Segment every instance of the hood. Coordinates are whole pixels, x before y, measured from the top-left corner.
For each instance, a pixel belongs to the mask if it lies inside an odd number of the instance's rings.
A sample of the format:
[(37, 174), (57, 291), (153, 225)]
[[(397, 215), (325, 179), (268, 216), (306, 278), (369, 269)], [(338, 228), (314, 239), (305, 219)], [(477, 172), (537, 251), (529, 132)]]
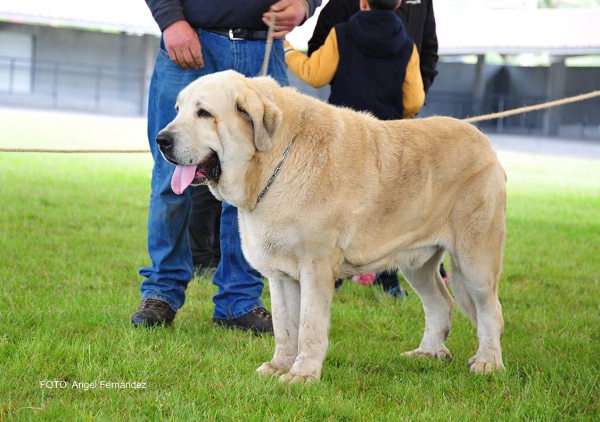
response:
[(403, 24), (399, 17), (394, 12), (390, 11), (372, 10), (374, 11), (362, 11), (355, 14), (348, 20), (349, 27), (355, 42), (361, 52), (370, 57), (383, 58), (398, 54), (404, 46), (408, 38)]

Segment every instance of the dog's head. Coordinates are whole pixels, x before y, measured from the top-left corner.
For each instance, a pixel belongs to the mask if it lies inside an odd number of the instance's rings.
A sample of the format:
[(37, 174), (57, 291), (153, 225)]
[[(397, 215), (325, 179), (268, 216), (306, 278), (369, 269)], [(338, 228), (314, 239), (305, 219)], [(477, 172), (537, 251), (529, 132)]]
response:
[(188, 185), (208, 184), (215, 195), (219, 196), (217, 187), (220, 179), (250, 161), (257, 151), (268, 151), (272, 145), (271, 141), (281, 122), (282, 114), (269, 93), (280, 86), (270, 77), (247, 78), (234, 71), (225, 71), (202, 77), (190, 84), (179, 94), (176, 105), (177, 117), (158, 133), (156, 141), (165, 160), (177, 166), (172, 181), (173, 192), (181, 194)]

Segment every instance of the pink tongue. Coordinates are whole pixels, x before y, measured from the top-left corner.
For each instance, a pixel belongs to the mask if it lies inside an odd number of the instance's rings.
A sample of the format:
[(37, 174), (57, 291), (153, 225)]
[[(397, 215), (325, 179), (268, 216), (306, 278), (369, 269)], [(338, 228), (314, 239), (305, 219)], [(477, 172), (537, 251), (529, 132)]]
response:
[(171, 181), (171, 185), (173, 192), (179, 195), (190, 185), (193, 180), (195, 176), (196, 166), (185, 166), (177, 165)]

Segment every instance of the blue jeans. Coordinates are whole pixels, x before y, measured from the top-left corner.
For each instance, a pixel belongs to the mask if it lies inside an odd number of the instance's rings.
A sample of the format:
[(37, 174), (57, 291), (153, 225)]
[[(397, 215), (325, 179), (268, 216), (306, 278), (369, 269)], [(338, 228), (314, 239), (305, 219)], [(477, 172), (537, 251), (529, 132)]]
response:
[[(159, 151), (155, 141), (156, 135), (177, 115), (174, 107), (178, 93), (190, 83), (202, 76), (224, 70), (235, 70), (249, 77), (258, 75), (265, 55), (265, 41), (232, 41), (225, 37), (198, 29), (204, 61), (204, 68), (196, 70), (185, 70), (170, 61), (162, 40), (156, 60), (149, 91), (148, 132), (149, 142), (154, 161), (149, 212), (147, 246), (152, 266), (140, 268), (139, 274), (146, 278), (141, 284), (142, 299), (157, 299), (167, 302), (175, 312), (184, 305), (186, 287), (193, 276), (193, 265), (188, 231), (192, 188), (188, 188), (182, 195), (176, 195), (169, 185), (175, 166), (165, 161)], [(236, 208), (224, 202), (221, 217), (221, 249), (222, 257), (212, 282), (219, 288), (213, 299), (215, 305), (214, 316), (223, 319), (237, 318), (263, 305), (260, 299), (264, 287), (260, 274), (250, 267), (242, 253)], [(269, 62), (268, 73), (282, 85), (288, 85), (282, 40), (275, 40)]]

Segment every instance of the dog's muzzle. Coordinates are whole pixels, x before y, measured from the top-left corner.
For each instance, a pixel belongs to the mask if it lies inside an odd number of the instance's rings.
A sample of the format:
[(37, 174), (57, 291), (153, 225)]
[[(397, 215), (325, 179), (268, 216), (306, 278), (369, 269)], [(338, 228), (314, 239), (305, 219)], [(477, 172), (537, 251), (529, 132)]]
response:
[[(221, 174), (221, 168), (219, 159), (217, 154), (214, 152), (204, 159), (201, 163), (196, 165), (193, 178), (186, 168), (185, 172), (188, 176), (182, 188), (181, 179), (182, 170), (176, 171), (178, 183), (179, 189), (176, 191), (182, 191), (188, 184), (195, 185), (204, 185), (211, 181), (218, 181)], [(173, 157), (173, 151), (174, 137), (170, 132), (167, 131), (157, 134), (156, 141), (162, 154), (166, 161), (179, 167), (187, 167), (191, 170), (187, 164), (181, 163)]]
[(172, 164), (179, 164), (175, 162), (171, 154), (172, 152), (173, 141), (174, 141), (172, 134), (169, 132), (161, 132), (156, 136), (156, 141), (158, 145), (161, 152), (166, 160)]

